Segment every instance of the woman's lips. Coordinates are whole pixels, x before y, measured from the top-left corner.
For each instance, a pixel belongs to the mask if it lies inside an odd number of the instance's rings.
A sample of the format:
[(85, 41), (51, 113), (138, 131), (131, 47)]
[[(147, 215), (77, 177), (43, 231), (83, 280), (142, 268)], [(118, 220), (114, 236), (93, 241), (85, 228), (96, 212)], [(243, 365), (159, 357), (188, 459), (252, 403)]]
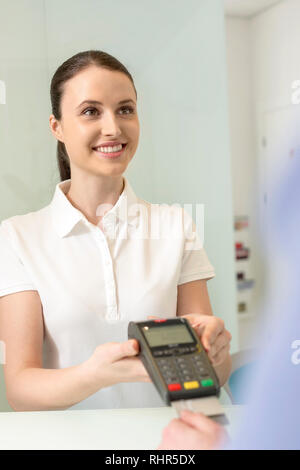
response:
[(122, 149), (116, 152), (108, 152), (110, 153), (104, 152), (99, 151), (101, 150), (96, 150), (96, 148), (93, 148), (93, 149), (97, 154), (99, 156), (108, 159), (117, 158), (122, 155), (123, 152), (127, 144), (122, 144)]

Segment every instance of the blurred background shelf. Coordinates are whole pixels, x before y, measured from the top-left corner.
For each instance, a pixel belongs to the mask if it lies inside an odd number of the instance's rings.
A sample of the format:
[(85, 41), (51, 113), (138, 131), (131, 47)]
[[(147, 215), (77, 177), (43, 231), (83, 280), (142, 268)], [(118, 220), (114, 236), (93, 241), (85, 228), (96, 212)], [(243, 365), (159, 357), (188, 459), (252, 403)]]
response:
[(255, 319), (256, 317), (252, 310), (253, 298), (253, 293), (255, 286), (255, 271), (253, 268), (251, 238), (249, 231), (249, 216), (245, 215), (237, 215), (234, 217), (235, 251), (236, 283), (237, 301), (237, 315), (238, 321), (242, 321)]

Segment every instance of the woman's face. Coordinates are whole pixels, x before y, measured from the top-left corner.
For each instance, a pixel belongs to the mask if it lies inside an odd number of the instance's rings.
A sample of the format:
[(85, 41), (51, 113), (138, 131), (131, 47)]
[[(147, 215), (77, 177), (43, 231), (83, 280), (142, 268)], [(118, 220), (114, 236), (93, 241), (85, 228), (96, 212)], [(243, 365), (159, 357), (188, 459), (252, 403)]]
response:
[[(137, 149), (139, 136), (139, 124), (135, 92), (131, 81), (124, 73), (109, 70), (95, 66), (90, 66), (65, 83), (61, 104), (62, 119), (57, 122), (53, 115), (49, 116), (51, 129), (56, 138), (64, 143), (70, 159), (71, 173), (81, 171), (88, 174), (108, 176), (115, 176), (123, 174)], [(110, 158), (102, 156), (94, 148), (111, 141), (127, 143), (119, 158)], [(100, 103), (82, 103), (87, 100), (93, 100)]]

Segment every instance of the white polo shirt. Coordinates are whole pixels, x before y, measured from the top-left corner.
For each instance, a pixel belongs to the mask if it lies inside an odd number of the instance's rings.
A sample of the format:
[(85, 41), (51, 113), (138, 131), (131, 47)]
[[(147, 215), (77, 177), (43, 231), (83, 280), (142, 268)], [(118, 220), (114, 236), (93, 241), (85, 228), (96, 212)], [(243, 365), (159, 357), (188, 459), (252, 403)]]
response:
[[(215, 276), (214, 269), (210, 263), (197, 235), (191, 240), (187, 226), (195, 228), (194, 220), (179, 206), (152, 204), (137, 197), (128, 181), (124, 176), (125, 187), (117, 202), (102, 218), (103, 230), (88, 221), (81, 211), (74, 207), (65, 195), (70, 186), (71, 179), (57, 184), (53, 198), (49, 205), (37, 211), (11, 217), (2, 221), (0, 228), (0, 296), (27, 290), (37, 290), (41, 299), (45, 331), (43, 351), (43, 368), (64, 368), (80, 364), (91, 356), (97, 345), (109, 342), (122, 342), (127, 340), (128, 321), (145, 321), (148, 315), (155, 315), (167, 318), (176, 317), (177, 295), (177, 285), (198, 279), (209, 279)], [(125, 408), (165, 406), (153, 383), (122, 383), (102, 389), (69, 409)], [(180, 230), (177, 217), (184, 214), (184, 230)]]

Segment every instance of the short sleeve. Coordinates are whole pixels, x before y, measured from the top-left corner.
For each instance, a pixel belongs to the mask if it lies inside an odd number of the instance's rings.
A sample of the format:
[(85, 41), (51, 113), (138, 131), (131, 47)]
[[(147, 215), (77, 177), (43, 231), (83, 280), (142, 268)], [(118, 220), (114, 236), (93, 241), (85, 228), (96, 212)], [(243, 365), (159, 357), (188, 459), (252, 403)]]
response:
[(187, 211), (183, 210), (183, 225), (184, 229), (183, 234), (184, 238), (181, 269), (177, 285), (196, 280), (205, 279), (212, 279), (215, 275), (214, 267), (212, 265), (209, 260), (205, 250), (204, 250), (202, 241), (196, 228), (196, 225), (192, 218)]
[(0, 225), (0, 297), (13, 293), (26, 290), (36, 290), (36, 288), (33, 284), (22, 262), (14, 250), (10, 239), (9, 232), (2, 222)]

